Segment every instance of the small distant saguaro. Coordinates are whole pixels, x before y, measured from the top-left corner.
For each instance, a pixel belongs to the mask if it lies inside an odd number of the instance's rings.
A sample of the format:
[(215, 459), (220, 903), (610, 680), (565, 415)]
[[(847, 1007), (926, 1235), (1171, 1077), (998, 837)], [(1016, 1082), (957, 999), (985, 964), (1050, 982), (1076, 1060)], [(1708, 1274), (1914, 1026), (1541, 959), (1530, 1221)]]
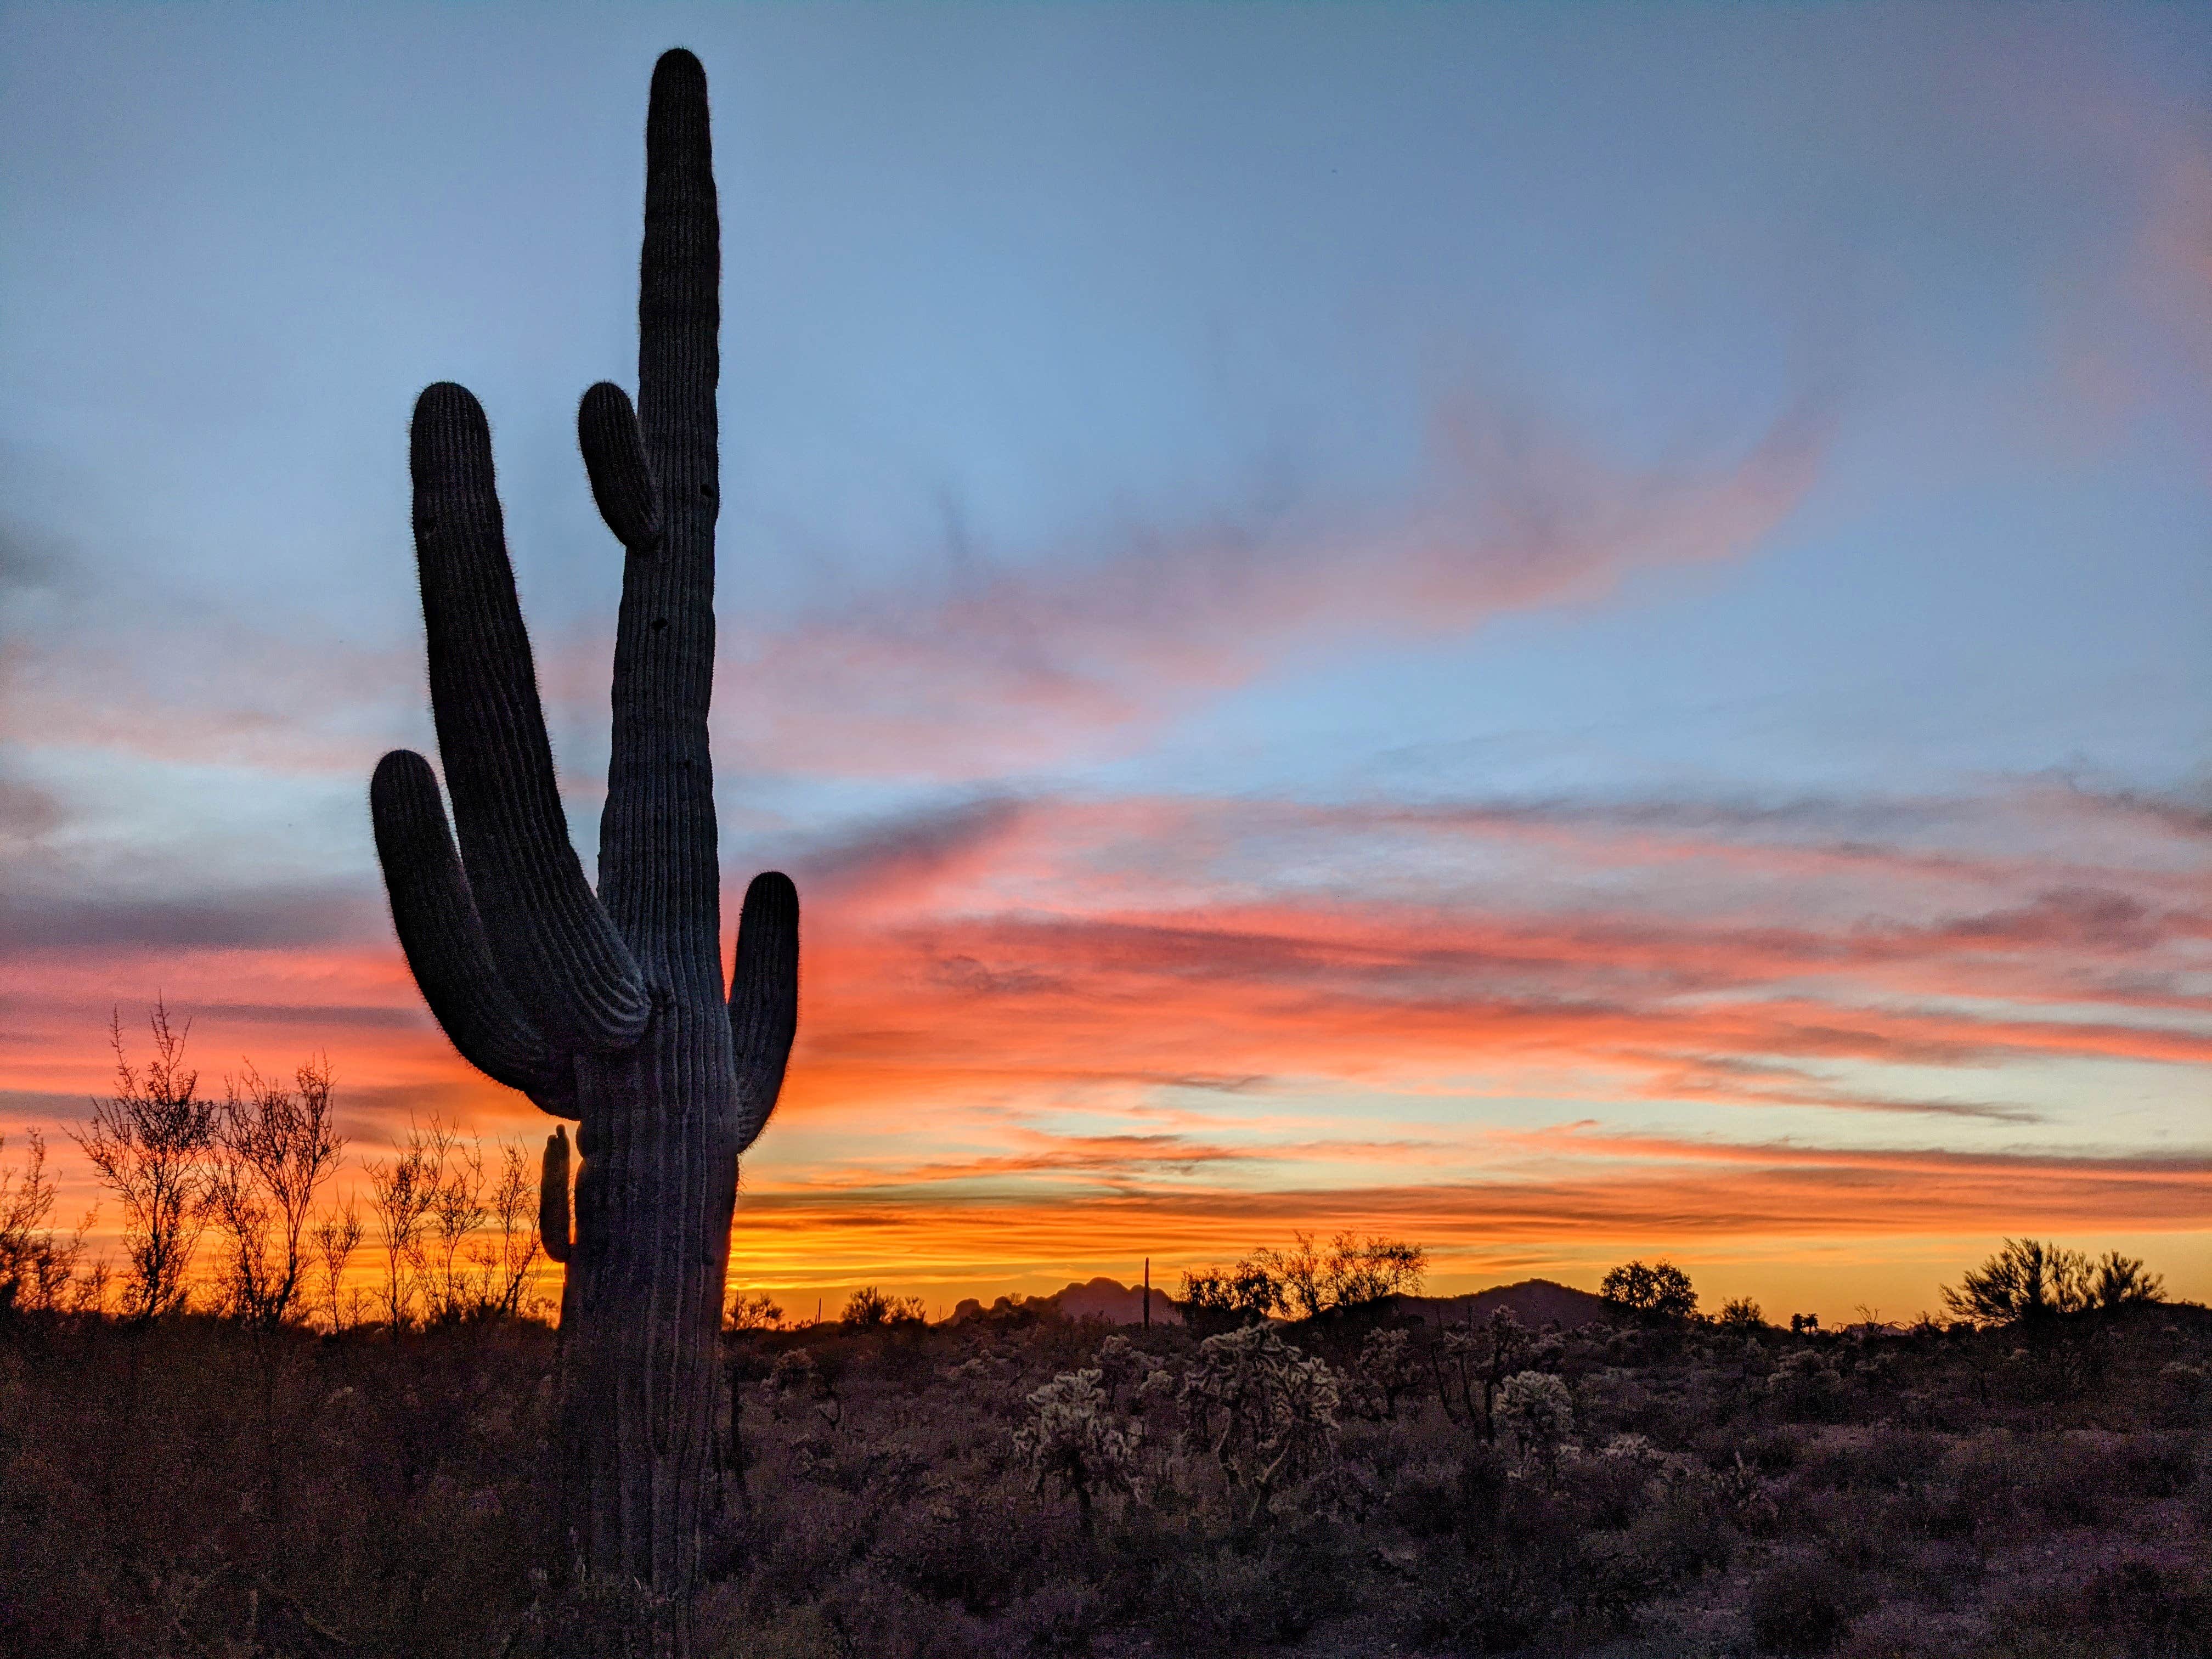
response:
[(579, 410), (580, 442), (598, 508), (625, 553), (612, 678), (612, 740), (595, 892), (569, 841), (507, 547), (485, 412), (459, 385), (432, 385), (417, 400), (410, 434), (413, 510), (434, 720), (453, 827), (429, 763), (410, 750), (385, 755), (371, 781), (372, 819), (396, 930), (422, 994), (458, 1050), (481, 1071), (578, 1127), (572, 1219), (566, 1127), (550, 1137), (540, 1194), (547, 1252), (566, 1264), (561, 1388), (564, 1512), (574, 1552), (593, 1576), (637, 1582), (680, 1607), (695, 1589), (711, 1470), (720, 1327), (739, 1157), (760, 1133), (778, 1097), (796, 1025), (799, 914), (793, 882), (774, 872), (754, 878), (744, 901), (731, 986), (720, 986), (720, 867), (707, 722), (715, 646), (720, 235), (705, 71), (689, 52), (671, 51), (655, 66), (649, 103), (636, 405), (611, 382), (586, 391)]

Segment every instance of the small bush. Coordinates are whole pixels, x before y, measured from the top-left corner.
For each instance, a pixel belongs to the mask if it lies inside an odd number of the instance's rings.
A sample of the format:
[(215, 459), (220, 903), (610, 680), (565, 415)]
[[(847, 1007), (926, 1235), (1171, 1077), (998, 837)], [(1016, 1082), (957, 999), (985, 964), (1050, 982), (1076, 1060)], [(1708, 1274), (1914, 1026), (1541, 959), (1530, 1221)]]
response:
[(1753, 1638), (1763, 1652), (1787, 1656), (1826, 1654), (1844, 1636), (1855, 1614), (1864, 1607), (1864, 1592), (1854, 1576), (1826, 1559), (1790, 1559), (1768, 1570), (1753, 1585), (1747, 1610)]

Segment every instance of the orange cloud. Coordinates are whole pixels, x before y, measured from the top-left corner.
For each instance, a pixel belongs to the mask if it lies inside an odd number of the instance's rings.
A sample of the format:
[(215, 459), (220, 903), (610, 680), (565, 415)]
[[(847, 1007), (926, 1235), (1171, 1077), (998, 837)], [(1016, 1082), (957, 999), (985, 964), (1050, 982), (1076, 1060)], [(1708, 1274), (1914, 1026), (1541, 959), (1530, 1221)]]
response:
[[(1741, 811), (1652, 803), (1433, 808), (1164, 798), (981, 799), (872, 824), (805, 851), (797, 865), (807, 904), (800, 1042), (777, 1123), (746, 1164), (740, 1261), (759, 1282), (832, 1284), (836, 1272), (945, 1287), (1119, 1267), (1138, 1237), (1166, 1271), (1310, 1225), (1410, 1231), (1457, 1263), (1560, 1258), (1576, 1242), (1879, 1237), (2049, 1225), (2192, 1228), (2205, 1212), (2206, 1159), (2081, 1144), (2035, 1086), (2055, 1065), (2191, 1073), (2212, 1059), (2212, 946), (2201, 877), (2212, 827), (2185, 804), (2096, 797), (2039, 784), (1984, 799)], [(538, 1114), (463, 1067), (422, 1012), (373, 899), (358, 889), (178, 911), (116, 900), (49, 929), (47, 912), (6, 912), (0, 1117), (65, 1120), (106, 1080), (100, 1036), (110, 1006), (167, 994), (211, 1078), (245, 1057), (270, 1072), (319, 1048), (332, 1056), (358, 1152), (374, 1156), (413, 1113), (440, 1112), (494, 1133), (542, 1134)], [(1547, 1101), (1597, 1126), (1538, 1132), (1509, 1127)], [(1781, 1114), (1797, 1140), (1776, 1140), (1751, 1114)], [(1929, 1146), (1893, 1145), (1905, 1122)], [(1886, 1147), (1853, 1144), (1881, 1123)]]

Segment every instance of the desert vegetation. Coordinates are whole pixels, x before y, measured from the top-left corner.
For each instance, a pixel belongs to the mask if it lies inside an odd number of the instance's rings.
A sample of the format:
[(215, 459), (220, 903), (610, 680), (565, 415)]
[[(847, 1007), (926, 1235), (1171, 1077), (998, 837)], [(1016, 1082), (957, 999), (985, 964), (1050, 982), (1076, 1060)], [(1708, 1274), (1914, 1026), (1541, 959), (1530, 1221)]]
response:
[[(1740, 1301), (1708, 1317), (1679, 1268), (1627, 1262), (1595, 1296), (1537, 1281), (1455, 1299), (1423, 1297), (1418, 1247), (1345, 1235), (1192, 1273), (1177, 1320), (1118, 1327), (1035, 1302), (931, 1325), (916, 1303), (862, 1286), (833, 1320), (793, 1326), (770, 1295), (741, 1289), (726, 1299), (695, 1652), (741, 1656), (1290, 1653), (2154, 1656), (2212, 1648), (2212, 1311), (2170, 1303), (2142, 1265), (2016, 1239), (1960, 1278), (1949, 1320), (1790, 1329)], [(383, 1654), (441, 1656), (620, 1650), (653, 1619), (644, 1587), (599, 1583), (596, 1611), (559, 1586), (558, 1333), (514, 1277), (534, 1250), (529, 1168), (429, 1127), (379, 1154), (372, 1215), (327, 1195), (290, 1211), (268, 1194), (317, 1190), (312, 1158), (240, 1165), (214, 1140), (276, 1123), (295, 1146), (322, 1146), (309, 1069), (291, 1088), (233, 1091), (184, 1174), (205, 1224), (176, 1281), (142, 1243), (106, 1277), (57, 1217), (40, 1142), (0, 1152), (0, 1651), (73, 1656)], [(1206, 1302), (1207, 1286), (1243, 1283), (1234, 1309)]]

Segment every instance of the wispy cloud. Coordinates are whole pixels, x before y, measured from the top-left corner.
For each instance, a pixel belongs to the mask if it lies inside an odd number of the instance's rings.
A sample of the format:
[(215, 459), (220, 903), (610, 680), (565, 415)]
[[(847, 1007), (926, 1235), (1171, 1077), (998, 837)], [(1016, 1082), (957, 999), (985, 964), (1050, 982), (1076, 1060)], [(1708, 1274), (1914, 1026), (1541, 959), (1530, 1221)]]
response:
[(1796, 509), (1816, 477), (1828, 434), (1828, 410), (1814, 399), (1785, 413), (1742, 454), (1726, 460), (1639, 469), (1606, 459), (1545, 422), (1468, 398), (1439, 412), (1417, 483), (1391, 507), (1364, 512), (1320, 506), (1253, 524), (1218, 523), (1121, 534), (1106, 555), (961, 569), (902, 591), (841, 599), (838, 610), (788, 629), (739, 635), (725, 652), (716, 694), (721, 724), (761, 765), (809, 771), (832, 756), (838, 769), (906, 776), (961, 777), (1036, 763), (1149, 728), (1182, 703), (1277, 671), (1292, 652), (1462, 631), (1499, 612), (1601, 597), (1638, 568), (1740, 557), (1775, 533)]

